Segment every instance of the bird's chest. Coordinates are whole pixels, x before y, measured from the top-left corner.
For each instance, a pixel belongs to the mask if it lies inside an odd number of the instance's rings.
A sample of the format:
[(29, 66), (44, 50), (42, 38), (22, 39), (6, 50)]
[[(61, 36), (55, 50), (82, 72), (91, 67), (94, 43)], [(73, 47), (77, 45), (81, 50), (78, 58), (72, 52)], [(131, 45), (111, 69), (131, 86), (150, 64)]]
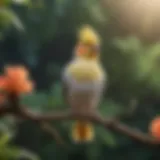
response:
[(76, 62), (78, 63), (74, 63), (70, 66), (69, 66), (67, 71), (69, 75), (70, 74), (73, 78), (74, 76), (74, 79), (80, 82), (87, 82), (87, 81), (89, 82), (94, 80), (100, 77), (101, 75), (100, 69), (95, 63), (85, 62)]

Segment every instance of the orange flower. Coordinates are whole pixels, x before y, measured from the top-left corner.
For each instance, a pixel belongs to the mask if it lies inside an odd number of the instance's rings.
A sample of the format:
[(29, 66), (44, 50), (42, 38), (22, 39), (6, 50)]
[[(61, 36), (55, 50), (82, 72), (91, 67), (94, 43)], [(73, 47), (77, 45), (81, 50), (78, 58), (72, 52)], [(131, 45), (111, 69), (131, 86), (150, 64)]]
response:
[(160, 139), (160, 117), (155, 117), (157, 118), (153, 119), (151, 123), (149, 128), (150, 132), (153, 137), (158, 139), (159, 141)]
[(19, 94), (26, 93), (30, 93), (33, 89), (33, 83), (31, 81), (27, 80), (23, 81), (16, 81), (18, 82), (14, 84), (16, 85), (12, 85), (12, 83), (10, 88), (12, 88), (12, 92), (15, 92)]
[(11, 79), (23, 79), (23, 80), (27, 78), (29, 74), (27, 70), (25, 70), (27, 69), (22, 66), (8, 66), (4, 68), (6, 69), (4, 71), (6, 76)]
[(33, 87), (33, 83), (28, 79), (29, 73), (23, 66), (9, 66), (5, 67), (5, 71), (4, 69), (5, 75), (1, 77), (0, 78), (0, 90), (2, 87), (2, 89), (7, 91), (8, 92), (12, 92), (18, 94), (27, 93), (32, 91)]
[(6, 90), (7, 86), (7, 80), (5, 76), (0, 76), (0, 90)]
[(28, 93), (32, 92), (32, 91), (34, 87), (34, 83), (30, 81), (27, 81), (23, 87), (23, 92)]

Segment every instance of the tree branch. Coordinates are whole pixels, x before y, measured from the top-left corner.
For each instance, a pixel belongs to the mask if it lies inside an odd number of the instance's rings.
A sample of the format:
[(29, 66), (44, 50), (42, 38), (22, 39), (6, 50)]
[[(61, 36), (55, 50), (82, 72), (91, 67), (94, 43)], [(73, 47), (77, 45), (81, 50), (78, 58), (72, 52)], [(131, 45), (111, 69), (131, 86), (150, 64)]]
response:
[(52, 127), (45, 122), (50, 121), (56, 121), (75, 120), (79, 120), (83, 119), (90, 121), (94, 123), (102, 126), (105, 128), (118, 132), (131, 138), (142, 143), (150, 145), (160, 145), (160, 141), (159, 141), (144, 133), (138, 130), (128, 126), (120, 122), (119, 120), (111, 119), (104, 118), (98, 114), (83, 114), (73, 113), (70, 111), (62, 111), (58, 112), (58, 111), (52, 113), (44, 114), (35, 113), (28, 109), (23, 107), (20, 111), (18, 114), (14, 112), (8, 107), (5, 106), (7, 105), (2, 105), (4, 106), (0, 106), (0, 116), (4, 116), (7, 114), (11, 114), (15, 116), (17, 116), (21, 118), (31, 120), (39, 124), (44, 130), (45, 131), (54, 137), (58, 142), (58, 144), (63, 144), (60, 142), (63, 142), (59, 135), (57, 131), (55, 131)]
[(60, 121), (71, 120), (75, 120), (80, 119), (78, 120), (84, 119), (100, 125), (108, 129), (118, 132), (142, 143), (153, 145), (159, 145), (160, 143), (160, 141), (158, 141), (147, 134), (144, 133), (136, 129), (130, 127), (124, 124), (123, 124), (117, 120), (108, 119), (104, 119), (104, 118), (97, 114), (86, 115), (84, 114), (77, 114), (67, 111), (56, 112), (48, 114), (43, 115), (34, 113), (30, 111), (27, 112), (23, 112), (23, 117), (29, 119), (27, 118), (32, 119), (36, 121)]

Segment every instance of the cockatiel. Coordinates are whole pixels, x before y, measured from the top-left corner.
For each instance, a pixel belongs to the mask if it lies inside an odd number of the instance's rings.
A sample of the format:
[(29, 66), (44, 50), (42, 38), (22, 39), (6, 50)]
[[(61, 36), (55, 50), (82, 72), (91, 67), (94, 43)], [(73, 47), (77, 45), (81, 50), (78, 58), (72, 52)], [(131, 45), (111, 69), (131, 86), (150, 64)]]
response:
[[(90, 113), (95, 112), (95, 110), (98, 106), (101, 97), (104, 89), (106, 79), (106, 75), (99, 58), (100, 54), (100, 40), (97, 33), (89, 26), (88, 25), (81, 28), (78, 35), (78, 42), (75, 48), (74, 54), (72, 60), (68, 63), (64, 69), (63, 76), (62, 76), (64, 93), (65, 99), (71, 108), (73, 112), (77, 113)], [(94, 138), (94, 130), (92, 124), (89, 122), (81, 120), (82, 121), (76, 121), (72, 128), (72, 139), (76, 142), (80, 142), (78, 143), (92, 141)]]

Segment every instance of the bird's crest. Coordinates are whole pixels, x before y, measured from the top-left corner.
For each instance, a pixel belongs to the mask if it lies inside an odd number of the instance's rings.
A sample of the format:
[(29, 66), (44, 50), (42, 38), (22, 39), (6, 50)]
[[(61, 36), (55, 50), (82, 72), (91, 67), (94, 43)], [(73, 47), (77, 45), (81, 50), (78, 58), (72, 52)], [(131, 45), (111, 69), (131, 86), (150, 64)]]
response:
[(100, 39), (98, 33), (96, 33), (96, 32), (91, 26), (87, 25), (86, 25), (81, 28), (80, 29), (78, 33), (78, 38), (80, 43), (88, 44), (93, 45), (99, 45), (100, 43)]

